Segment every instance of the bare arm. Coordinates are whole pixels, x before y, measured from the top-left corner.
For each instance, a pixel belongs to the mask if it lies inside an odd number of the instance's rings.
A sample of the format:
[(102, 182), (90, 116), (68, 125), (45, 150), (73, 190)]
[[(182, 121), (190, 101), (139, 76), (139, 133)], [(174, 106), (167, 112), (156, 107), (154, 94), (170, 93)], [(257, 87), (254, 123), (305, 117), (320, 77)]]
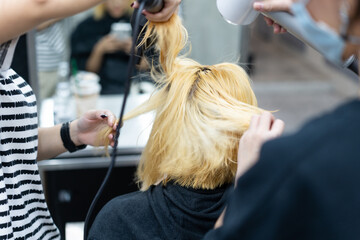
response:
[(25, 32), (30, 30), (45, 21), (56, 18), (63, 18), (77, 13), (92, 7), (103, 1), (104, 0), (28, 0), (0, 0), (0, 13), (1, 17), (0, 26), (0, 44), (18, 36)]
[[(107, 110), (93, 110), (87, 112), (80, 118), (71, 122), (70, 127), (70, 137), (73, 143), (77, 146), (84, 144), (96, 146), (103, 145), (103, 144), (99, 138), (99, 135), (104, 128), (111, 127), (116, 128), (115, 120), (115, 116), (111, 112)], [(37, 160), (49, 159), (67, 151), (63, 145), (63, 143), (60, 134), (61, 125), (60, 124), (53, 127), (45, 128), (39, 128), (38, 141), (38, 153)], [(112, 140), (113, 134), (111, 133), (108, 137)], [(113, 141), (111, 141), (110, 145), (114, 145)]]
[[(62, 142), (60, 135), (60, 131), (61, 125), (56, 125), (56, 126), (48, 128), (39, 128), (38, 140), (38, 153), (37, 160), (41, 160), (48, 159), (55, 157), (58, 155), (67, 151), (63, 145)], [(71, 130), (71, 125), (70, 128)], [(77, 144), (80, 145), (82, 144)]]

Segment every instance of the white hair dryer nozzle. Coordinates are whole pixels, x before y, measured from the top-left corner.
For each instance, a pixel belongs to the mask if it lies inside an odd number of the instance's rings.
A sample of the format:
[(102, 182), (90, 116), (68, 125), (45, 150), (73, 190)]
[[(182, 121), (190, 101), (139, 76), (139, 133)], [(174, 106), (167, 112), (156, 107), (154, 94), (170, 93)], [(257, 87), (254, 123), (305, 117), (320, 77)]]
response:
[(257, 0), (217, 0), (217, 7), (220, 13), (226, 21), (232, 24), (239, 25), (247, 25), (252, 23), (256, 18), (259, 14), (259, 12), (255, 11), (253, 8), (253, 3)]

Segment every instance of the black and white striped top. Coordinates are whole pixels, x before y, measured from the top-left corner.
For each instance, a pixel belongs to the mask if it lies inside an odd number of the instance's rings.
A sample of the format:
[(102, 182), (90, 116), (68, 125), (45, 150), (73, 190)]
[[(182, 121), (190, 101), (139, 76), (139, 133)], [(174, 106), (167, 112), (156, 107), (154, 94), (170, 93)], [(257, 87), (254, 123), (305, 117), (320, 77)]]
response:
[(37, 164), (36, 160), (38, 141), (38, 126), (36, 100), (31, 88), (28, 84), (11, 69), (6, 69), (4, 63), (9, 61), (5, 59), (10, 56), (3, 56), (13, 52), (10, 48), (14, 47), (16, 40), (13, 43), (6, 46), (0, 44), (0, 59), (4, 59), (3, 64), (0, 63), (0, 170), (0, 239), (60, 239), (58, 230), (54, 224), (47, 207), (44, 196)]
[(37, 60), (37, 64), (39, 71), (45, 72), (52, 71), (57, 71), (60, 62), (65, 60), (66, 47), (66, 43), (65, 38), (63, 32), (64, 32), (63, 23), (62, 21), (57, 22), (45, 29), (36, 33), (36, 46)]

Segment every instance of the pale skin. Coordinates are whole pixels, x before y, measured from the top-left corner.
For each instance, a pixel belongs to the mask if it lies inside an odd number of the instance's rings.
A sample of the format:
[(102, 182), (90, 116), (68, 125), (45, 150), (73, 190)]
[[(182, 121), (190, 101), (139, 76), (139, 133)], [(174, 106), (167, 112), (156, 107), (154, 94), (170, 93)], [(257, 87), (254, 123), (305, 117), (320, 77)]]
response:
[[(0, 27), (0, 44), (4, 43), (45, 22), (55, 19), (63, 18), (80, 12), (94, 6), (103, 0), (77, 0), (75, 5), (73, 0), (0, 0), (0, 7), (1, 16)], [(116, 130), (115, 117), (109, 110), (94, 110), (86, 113), (80, 118), (70, 123), (70, 137), (76, 146), (84, 144), (94, 145), (96, 143), (98, 131), (102, 128), (109, 126)], [(39, 128), (38, 141), (38, 160), (47, 159), (52, 158), (62, 153), (67, 151), (64, 147), (60, 135), (60, 129), (61, 125), (57, 125), (49, 128)], [(111, 140), (113, 137), (113, 133), (108, 136)], [(113, 145), (113, 141), (109, 144)]]
[(104, 55), (114, 53), (118, 51), (123, 51), (129, 54), (130, 54), (132, 43), (131, 38), (124, 40), (120, 41), (110, 34), (108, 34), (99, 40), (99, 42), (95, 45), (89, 58), (86, 64), (86, 69), (89, 71), (97, 73), (100, 71), (104, 56)]
[(0, 28), (1, 32), (0, 39), (0, 44), (12, 39), (34, 28), (40, 24), (46, 21), (57, 18), (63, 18), (75, 14), (92, 7), (102, 2), (102, 0), (78, 0), (75, 5), (73, 0), (19, 0), (15, 1), (9, 0), (0, 0), (0, 9), (2, 21), (0, 21)]
[[(120, 41), (110, 34), (108, 34), (100, 39), (98, 43), (94, 47), (86, 63), (86, 70), (92, 72), (96, 73), (100, 72), (104, 56), (108, 54), (114, 53), (118, 51), (123, 51), (130, 55), (132, 44), (131, 38), (125, 39)], [(146, 58), (142, 58), (140, 62), (136, 67), (140, 70), (145, 70), (149, 68), (149, 66), (145, 59)]]
[(249, 169), (256, 163), (260, 155), (260, 151), (262, 146), (264, 142), (274, 139), (282, 135), (285, 125), (283, 121), (274, 117), (270, 112), (265, 112), (260, 115), (254, 115), (251, 120), (249, 128), (243, 135), (239, 143), (238, 160), (238, 164), (236, 178), (235, 182)]

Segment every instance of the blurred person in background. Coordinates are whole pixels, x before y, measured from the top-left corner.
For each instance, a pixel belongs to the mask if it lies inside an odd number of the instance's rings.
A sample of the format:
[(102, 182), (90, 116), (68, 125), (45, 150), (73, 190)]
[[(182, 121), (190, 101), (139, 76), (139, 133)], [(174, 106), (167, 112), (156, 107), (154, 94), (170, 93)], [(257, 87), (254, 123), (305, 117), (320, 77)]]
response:
[(39, 85), (39, 92), (38, 101), (52, 96), (55, 92), (56, 87), (58, 80), (58, 70), (60, 62), (66, 61), (68, 48), (67, 41), (67, 31), (64, 20), (58, 19), (53, 19), (44, 23), (43, 23), (36, 27), (36, 50)]
[[(130, 23), (130, 19), (132, 11), (130, 5), (132, 1), (126, 0), (108, 0), (97, 6), (94, 11), (94, 15), (81, 22), (72, 34), (71, 41), (71, 57), (76, 63), (78, 69), (97, 73), (100, 77), (100, 83), (102, 87), (101, 94), (118, 94), (124, 92), (125, 84), (127, 77), (127, 67), (130, 56), (129, 55), (132, 45), (131, 36), (126, 36), (119, 39), (111, 31), (113, 24), (120, 23)], [(142, 68), (146, 70), (146, 64), (142, 63)]]

